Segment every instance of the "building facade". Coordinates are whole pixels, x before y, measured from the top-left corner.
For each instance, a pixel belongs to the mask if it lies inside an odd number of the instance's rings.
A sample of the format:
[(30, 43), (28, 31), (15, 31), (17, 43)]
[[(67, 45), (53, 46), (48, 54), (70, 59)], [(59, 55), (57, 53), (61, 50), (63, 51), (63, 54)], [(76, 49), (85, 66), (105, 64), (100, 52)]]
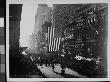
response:
[(47, 48), (48, 44), (47, 40), (48, 34), (48, 27), (52, 26), (51, 25), (51, 15), (52, 9), (50, 6), (49, 8), (47, 4), (38, 4), (37, 12), (35, 16), (35, 22), (34, 37), (34, 44), (33, 42), (34, 46), (34, 50), (36, 54), (37, 53), (47, 52)]
[(20, 26), (21, 16), (22, 8), (22, 4), (10, 4), (9, 7), (9, 63), (10, 61), (9, 66), (9, 77), (15, 77), (13, 76), (18, 75), (23, 73), (23, 71), (20, 71), (24, 69), (19, 67), (21, 67), (20, 58), (21, 57), (20, 53), (19, 49), (20, 50), (19, 40), (20, 38)]
[[(107, 12), (108, 8), (107, 4), (55, 4), (54, 7), (54, 24), (56, 37), (61, 36), (63, 39), (60, 46), (61, 47), (61, 51), (65, 54), (66, 57), (64, 58), (69, 58), (66, 60), (69, 60), (68, 63), (69, 64), (69, 61), (73, 61), (74, 59), (76, 62), (77, 63), (72, 65), (77, 66), (73, 68), (77, 68), (78, 66), (78, 70), (74, 69), (74, 70), (79, 71), (81, 71), (84, 66), (83, 66), (84, 64), (87, 65), (87, 63), (83, 63), (81, 68), (78, 64), (79, 63), (80, 65), (80, 61), (90, 61), (95, 63), (95, 66), (92, 65), (85, 68), (83, 69), (87, 69), (83, 71), (83, 75), (84, 73), (89, 76), (95, 75), (94, 73), (96, 72), (95, 68), (97, 64), (99, 65), (98, 61), (99, 62), (101, 62), (101, 66), (103, 71), (102, 73), (106, 73), (107, 71), (107, 55), (106, 51), (107, 49)], [(95, 70), (91, 72), (89, 72), (91, 70)], [(101, 77), (104, 77), (104, 74), (102, 74), (103, 76)], [(101, 68), (97, 69), (100, 70), (100, 69)], [(99, 72), (96, 73), (99, 74)], [(89, 63), (92, 64), (94, 63)], [(61, 33), (63, 34), (60, 34)], [(71, 65), (71, 62), (70, 63)], [(82, 69), (79, 69), (80, 68)], [(88, 72), (88, 75), (87, 73)]]

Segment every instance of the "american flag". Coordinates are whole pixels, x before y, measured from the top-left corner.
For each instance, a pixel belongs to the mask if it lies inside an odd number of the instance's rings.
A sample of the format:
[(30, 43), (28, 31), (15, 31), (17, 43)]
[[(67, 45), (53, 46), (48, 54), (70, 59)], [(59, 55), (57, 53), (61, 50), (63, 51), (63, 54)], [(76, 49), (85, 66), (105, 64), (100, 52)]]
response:
[(61, 41), (61, 37), (56, 37), (55, 39), (54, 34), (55, 28), (53, 27), (48, 27), (48, 46), (49, 44), (48, 49), (49, 52), (58, 51), (60, 46)]

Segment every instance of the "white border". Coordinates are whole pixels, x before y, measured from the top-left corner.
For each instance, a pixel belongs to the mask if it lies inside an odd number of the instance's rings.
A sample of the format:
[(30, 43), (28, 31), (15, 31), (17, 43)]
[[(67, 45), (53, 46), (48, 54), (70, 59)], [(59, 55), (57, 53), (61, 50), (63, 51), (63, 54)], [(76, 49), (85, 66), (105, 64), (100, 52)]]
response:
[(9, 6), (7, 2), (6, 3), (6, 70), (7, 82), (9, 78)]
[[(110, 30), (109, 25), (110, 27), (110, 20), (109, 22), (110, 18), (109, 16), (110, 14), (110, 10), (109, 12), (110, 8), (110, 1), (108, 0), (7, 0), (6, 5), (6, 12), (7, 10), (6, 17), (6, 28), (7, 26), (6, 31), (6, 67), (7, 81), (12, 81), (10, 82), (15, 81), (13, 82), (18, 81), (16, 82), (21, 81), (110, 81), (110, 67), (109, 63), (110, 55), (108, 55), (110, 52), (109, 47), (110, 49), (110, 43), (109, 38), (110, 40), (110, 33), (109, 35)], [(108, 60), (108, 63), (107, 61), (108, 65), (108, 78), (9, 78), (9, 4), (24, 4), (22, 3), (33, 4), (37, 3), (52, 4), (76, 4), (80, 3), (78, 4), (83, 3), (108, 3), (108, 41), (107, 52), (108, 58), (107, 56)], [(34, 2), (29, 2), (32, 1)]]

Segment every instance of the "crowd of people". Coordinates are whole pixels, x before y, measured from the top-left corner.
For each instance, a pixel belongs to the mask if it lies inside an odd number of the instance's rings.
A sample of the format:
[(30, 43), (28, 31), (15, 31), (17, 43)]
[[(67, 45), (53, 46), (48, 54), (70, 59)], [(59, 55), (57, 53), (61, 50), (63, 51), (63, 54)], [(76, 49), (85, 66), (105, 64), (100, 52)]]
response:
[(61, 74), (65, 74), (65, 70), (64, 70), (66, 67), (71, 69), (83, 75), (90, 77), (96, 77), (96, 75), (100, 73), (101, 75), (103, 68), (100, 67), (100, 70), (99, 68), (94, 61), (80, 60), (80, 61), (75, 59), (75, 56), (71, 54), (63, 54), (58, 52), (54, 52), (43, 54), (45, 53), (33, 54), (28, 52), (27, 51), (25, 56), (25, 54), (21, 54), (25, 57), (22, 59), (23, 64), (28, 66), (29, 70), (28, 68), (28, 72), (30, 71), (29, 69), (31, 69), (32, 71), (33, 67), (35, 67), (45, 65), (46, 67), (50, 66), (48, 67), (52, 67), (53, 71), (54, 69), (56, 64), (60, 64), (61, 66)]

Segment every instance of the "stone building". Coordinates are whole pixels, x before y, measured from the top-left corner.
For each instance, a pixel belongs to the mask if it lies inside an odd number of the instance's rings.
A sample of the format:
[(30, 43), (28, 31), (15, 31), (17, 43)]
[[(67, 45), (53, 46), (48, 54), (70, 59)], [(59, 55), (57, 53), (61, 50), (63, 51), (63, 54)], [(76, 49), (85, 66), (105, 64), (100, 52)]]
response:
[[(73, 60), (76, 60), (75, 64), (72, 65), (76, 66), (72, 68), (78, 67), (78, 69), (78, 70), (76, 69), (73, 70), (80, 71), (83, 69), (79, 69), (79, 68), (83, 68), (83, 65), (84, 64), (78, 62), (82, 61), (88, 61), (88, 63), (90, 59), (91, 63), (90, 61), (90, 64), (94, 64), (92, 63), (93, 61), (95, 64), (96, 65), (94, 66), (88, 66), (88, 68), (84, 68), (85, 70), (82, 72), (86, 74), (86, 75), (91, 77), (95, 75), (95, 73), (99, 74), (102, 73), (102, 76), (100, 74), (100, 78), (101, 77), (105, 77), (103, 73), (106, 73), (107, 71), (107, 63), (106, 59), (107, 51), (107, 14), (108, 16), (107, 11), (108, 7), (107, 4), (54, 4), (53, 11), (54, 13), (53, 17), (54, 19), (55, 35), (56, 33), (55, 37), (60, 37), (60, 35), (63, 39), (60, 46), (62, 51), (65, 55), (67, 59), (68, 60), (69, 60), (67, 64), (71, 63)], [(95, 70), (95, 67), (96, 66), (97, 68), (97, 62), (100, 60), (103, 69), (100, 70), (103, 70), (104, 71), (99, 73), (98, 71), (100, 68), (97, 70)], [(75, 58), (75, 56), (79, 57), (81, 57), (76, 59)], [(91, 70), (94, 70), (94, 71), (86, 73)], [(82, 67), (79, 66), (78, 63), (82, 65)], [(87, 65), (87, 63), (83, 63), (86, 65)], [(80, 59), (81, 58), (82, 56), (82, 59)]]
[[(21, 16), (22, 8), (22, 4), (10, 4), (9, 7), (9, 60), (10, 64), (9, 62), (9, 68), (10, 70), (9, 71), (10, 77), (15, 77), (13, 76), (18, 75), (24, 72), (22, 71), (20, 71), (24, 69), (23, 68), (22, 64), (20, 62), (20, 56), (21, 56), (19, 51), (20, 47), (19, 45), (20, 33), (20, 24)], [(22, 66), (22, 68), (20, 67)]]
[(36, 53), (39, 53), (43, 51), (41, 50), (46, 51), (47, 51), (47, 46), (46, 48), (47, 44), (47, 33), (48, 27), (45, 25), (51, 21), (51, 14), (52, 10), (51, 7), (48, 7), (47, 4), (38, 4), (37, 12), (35, 16), (35, 21), (34, 36), (35, 36), (34, 39), (34, 51), (35, 49)]

